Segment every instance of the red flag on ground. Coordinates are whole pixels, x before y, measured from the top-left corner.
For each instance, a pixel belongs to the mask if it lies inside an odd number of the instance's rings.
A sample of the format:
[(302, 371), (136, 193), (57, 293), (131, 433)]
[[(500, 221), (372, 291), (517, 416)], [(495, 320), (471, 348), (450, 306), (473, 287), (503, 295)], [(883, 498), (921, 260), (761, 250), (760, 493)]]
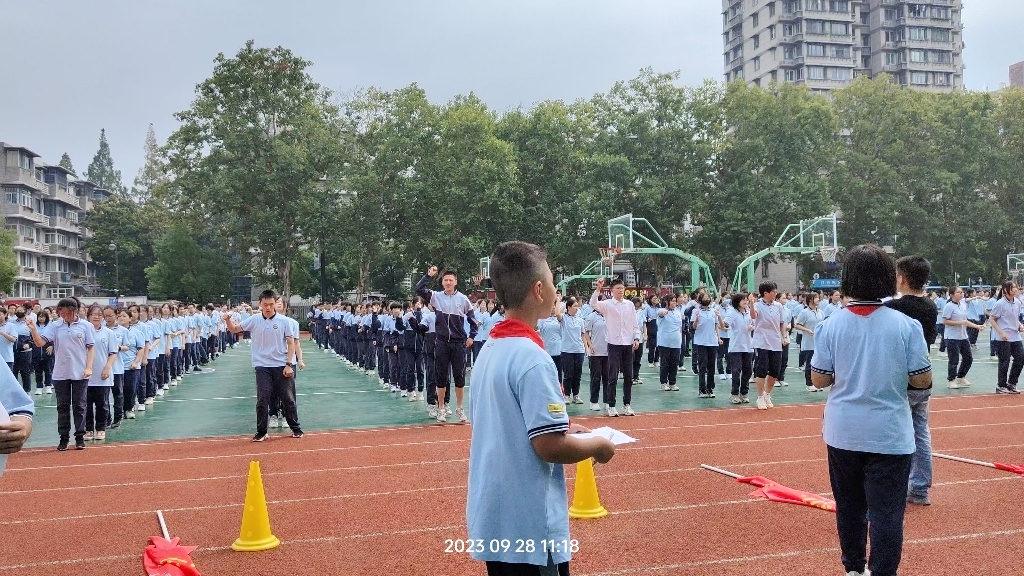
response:
[(189, 555), (199, 547), (179, 545), (179, 537), (170, 538), (169, 533), (162, 512), (158, 509), (157, 514), (163, 536), (150, 536), (150, 544), (146, 548), (142, 559), (147, 576), (202, 576)]
[(832, 512), (836, 512), (836, 505), (834, 501), (812, 493), (794, 489), (780, 484), (772, 480), (760, 476), (738, 477), (737, 482), (746, 483), (759, 488), (750, 494), (764, 497), (771, 501), (776, 502), (800, 505), (816, 508)]
[(1024, 476), (1024, 464), (1008, 464), (997, 462), (992, 462), (993, 466), (997, 469), (1014, 473), (1020, 475)]

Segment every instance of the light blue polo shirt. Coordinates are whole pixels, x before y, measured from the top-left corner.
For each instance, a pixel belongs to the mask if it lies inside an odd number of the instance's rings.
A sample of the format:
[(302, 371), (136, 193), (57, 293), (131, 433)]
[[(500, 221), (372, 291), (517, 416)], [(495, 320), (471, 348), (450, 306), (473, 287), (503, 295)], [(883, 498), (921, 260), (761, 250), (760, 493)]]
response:
[(978, 324), (985, 311), (985, 300), (978, 298), (973, 298), (967, 303), (968, 313), (968, 318)]
[(577, 314), (575, 317), (567, 313), (563, 314), (560, 326), (561, 330), (561, 353), (570, 353), (581, 354), (585, 352), (582, 336), (584, 328), (584, 319)]
[(436, 314), (425, 307), (422, 312), (420, 323), (422, 326), (426, 326), (428, 335), (429, 334), (435, 333)]
[(489, 337), (490, 331), (496, 323), (500, 321), (500, 314), (499, 316), (495, 310), (495, 314), (483, 313), (474, 316), (479, 319), (479, 323), (476, 336), (474, 339), (475, 342), (485, 342)]
[(681, 309), (677, 308), (670, 310), (665, 309), (665, 314), (657, 319), (657, 343), (659, 347), (672, 348), (681, 348), (682, 344), (682, 335), (683, 317)]
[(12, 372), (8, 366), (4, 365), (0, 367), (0, 403), (6, 411), (8, 416), (18, 415), (30, 417), (34, 417), (34, 402), (31, 397), (23, 391), (21, 384)]
[[(176, 332), (184, 329), (184, 319), (179, 316), (169, 319), (170, 332)], [(179, 333), (179, 335), (170, 336), (171, 346), (172, 349), (178, 349), (182, 348), (182, 337)]]
[(750, 328), (752, 321), (749, 311), (741, 313), (738, 309), (732, 308), (725, 318), (725, 322), (729, 325), (730, 333), (729, 347), (728, 352), (733, 353), (753, 353), (752, 334)]
[(550, 356), (560, 356), (562, 342), (561, 327), (556, 317), (552, 316), (547, 318), (541, 319), (538, 323), (537, 330), (544, 342), (544, 348)]
[(770, 306), (763, 299), (759, 299), (753, 304), (758, 317), (753, 320), (755, 328), (753, 334), (753, 348), (774, 351), (782, 352), (782, 339), (780, 327), (783, 322), (783, 307), (778, 301), (774, 301)]
[(132, 365), (139, 350), (146, 345), (147, 337), (146, 327), (141, 323), (137, 323), (128, 328), (128, 336), (126, 343), (130, 348), (130, 350), (122, 352), (122, 361), (126, 371), (132, 369)]
[[(484, 550), (470, 553), (475, 560), (548, 565), (549, 554), (542, 545), (536, 545), (532, 552), (516, 551), (516, 540), (532, 540), (535, 544), (547, 540), (569, 540), (568, 502), (563, 465), (544, 462), (535, 451), (530, 440), (535, 436), (552, 433), (565, 433), (570, 425), (555, 367), (548, 353), (527, 337), (489, 338), (484, 346), (472, 372), (471, 381), (473, 397), (469, 407), (472, 430), (466, 515), (469, 539), (485, 542)], [(508, 550), (492, 552), (487, 542), (509, 540), (512, 545)], [(555, 565), (572, 559), (569, 550), (550, 554)]]
[(90, 323), (79, 318), (69, 325), (62, 319), (58, 317), (46, 326), (38, 330), (40, 336), (53, 344), (54, 356), (54, 368), (52, 376), (53, 380), (83, 380), (86, 366), (87, 354), (87, 349), (94, 346), (94, 329)]
[(718, 346), (718, 334), (716, 328), (718, 320), (714, 309), (694, 308), (691, 318), (691, 326), (693, 321), (697, 321), (697, 326), (694, 333), (693, 344), (701, 346)]
[[(118, 353), (117, 346), (118, 348), (117, 340), (114, 332), (102, 325), (99, 330), (93, 329), (94, 348), (93, 367), (92, 373), (89, 379), (88, 386), (93, 387), (113, 387), (113, 366), (110, 376), (105, 379), (101, 378), (103, 369), (110, 356), (116, 356)], [(119, 363), (116, 358), (114, 364)]]
[(240, 326), (244, 332), (250, 332), (252, 341), (251, 348), (252, 367), (256, 368), (263, 367), (283, 367), (290, 360), (295, 360), (288, 358), (287, 338), (298, 338), (298, 334), (294, 331), (287, 317), (279, 313), (269, 318), (264, 318), (262, 313), (251, 316), (243, 321)]
[[(817, 334), (817, 327), (824, 319), (824, 315), (820, 309), (814, 310), (805, 307), (800, 314), (796, 321), (796, 324), (812, 330)], [(812, 351), (815, 349), (814, 342), (814, 337), (802, 332), (801, 344), (800, 347), (801, 351)]]
[(846, 450), (880, 454), (912, 454), (915, 450), (914, 430), (907, 393), (908, 377), (932, 370), (920, 322), (897, 311), (876, 303), (876, 310), (864, 317), (845, 309), (837, 312), (819, 324), (815, 334), (815, 352), (811, 362), (811, 369), (822, 374), (834, 374), (835, 382), (828, 397), (824, 413), (823, 438), (828, 446)]
[[(128, 329), (116, 324), (114, 328), (110, 329), (114, 334), (117, 346), (114, 347), (118, 352), (118, 357), (113, 366), (113, 374), (118, 375), (123, 375), (134, 355), (131, 351), (120, 351), (119, 347), (123, 345), (130, 347), (130, 337)], [(130, 359), (125, 360), (127, 354)]]
[[(965, 301), (962, 298), (958, 305), (951, 300), (943, 307), (940, 319), (945, 320), (962, 321), (967, 320), (968, 312), (968, 308)], [(958, 325), (952, 326), (948, 325), (944, 325), (944, 329), (943, 338), (949, 340), (963, 340), (968, 338), (966, 326), (962, 325)]]
[(146, 323), (149, 334), (149, 343), (154, 347), (147, 354), (147, 360), (155, 360), (165, 349), (165, 342), (164, 330), (160, 320), (156, 319), (151, 319)]
[[(13, 342), (7, 340), (6, 338), (0, 337), (0, 359), (9, 363), (14, 363), (14, 349), (17, 339)], [(18, 333), (18, 327), (16, 321), (8, 320), (4, 325), (0, 326), (0, 330), (4, 331), (11, 336), (16, 338)]]
[[(1017, 342), (1021, 341), (1021, 335), (1019, 331), (1019, 320), (1021, 309), (1020, 303), (1016, 301), (1011, 302), (1004, 297), (998, 300), (993, 307), (990, 314), (997, 324), (1007, 336), (1006, 342)], [(994, 337), (992, 341), (1002, 341), (998, 334), (993, 330)]]
[(593, 356), (608, 356), (607, 331), (607, 325), (603, 315), (595, 311), (587, 317), (584, 327), (586, 334), (588, 332), (594, 352)]

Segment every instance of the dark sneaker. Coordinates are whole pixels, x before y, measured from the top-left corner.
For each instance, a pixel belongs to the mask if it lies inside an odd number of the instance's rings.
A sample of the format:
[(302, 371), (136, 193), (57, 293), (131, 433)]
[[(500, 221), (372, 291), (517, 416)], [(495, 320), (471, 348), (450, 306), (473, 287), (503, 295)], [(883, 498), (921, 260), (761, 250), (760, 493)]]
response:
[(1009, 394), (1011, 393), (1009, 388), (1005, 387), (997, 387), (996, 392), (996, 394)]
[(300, 429), (296, 430), (293, 430), (292, 434), (292, 438), (302, 438), (304, 435), (303, 431)]
[(76, 450), (83, 450), (86, 448), (85, 439), (83, 438), (76, 438), (76, 442), (75, 446)]
[(1015, 387), (1017, 386), (1007, 386), (1008, 393), (1011, 394), (1016, 395), (1022, 393)]
[(257, 433), (253, 438), (252, 442), (263, 442), (267, 437), (267, 433)]
[(59, 451), (67, 451), (69, 443), (68, 439), (61, 439), (58, 444), (57, 449)]
[(908, 503), (911, 504), (923, 506), (930, 506), (931, 503), (927, 495), (923, 496), (915, 495), (908, 495), (907, 500)]

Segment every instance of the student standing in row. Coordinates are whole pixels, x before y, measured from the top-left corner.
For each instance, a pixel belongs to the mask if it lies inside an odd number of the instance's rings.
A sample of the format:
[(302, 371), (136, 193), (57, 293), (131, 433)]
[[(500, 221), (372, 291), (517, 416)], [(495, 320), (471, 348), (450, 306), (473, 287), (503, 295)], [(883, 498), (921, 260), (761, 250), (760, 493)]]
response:
[(750, 403), (747, 397), (752, 371), (754, 352), (752, 340), (753, 323), (749, 309), (750, 301), (747, 293), (738, 293), (731, 296), (732, 308), (724, 319), (730, 334), (729, 349), (731, 373), (731, 392), (730, 403), (735, 404)]
[(946, 345), (948, 357), (947, 386), (951, 389), (969, 387), (970, 383), (965, 379), (973, 363), (972, 349), (968, 335), (968, 329), (977, 331), (984, 328), (968, 319), (969, 307), (964, 298), (964, 290), (958, 286), (954, 286), (949, 289), (950, 298), (946, 305), (941, 312), (941, 318), (944, 326), (943, 338)]
[(602, 410), (600, 402), (607, 403), (607, 397), (603, 395), (607, 392), (608, 372), (607, 365), (608, 357), (607, 334), (607, 326), (603, 316), (599, 311), (594, 310), (586, 318), (583, 337), (588, 358), (590, 378), (590, 408), (593, 412)]
[(696, 360), (699, 389), (699, 398), (714, 398), (716, 357), (721, 342), (717, 330), (726, 328), (721, 313), (711, 307), (711, 296), (703, 292), (699, 296), (699, 307), (692, 312), (692, 326), (694, 333), (693, 346)]
[(631, 301), (624, 299), (625, 285), (619, 277), (611, 281), (612, 298), (607, 300), (599, 300), (604, 286), (604, 277), (597, 280), (596, 290), (592, 295), (589, 303), (594, 310), (602, 314), (607, 325), (608, 358), (607, 365), (607, 379), (605, 387), (605, 398), (608, 416), (617, 417), (618, 413), (615, 407), (617, 382), (620, 370), (623, 376), (623, 404), (624, 414), (630, 416), (636, 415), (630, 405), (633, 380), (632, 360), (634, 351), (638, 349), (641, 341), (641, 334), (636, 322), (636, 308)]
[(96, 304), (88, 309), (88, 318), (93, 330), (94, 351), (91, 376), (88, 383), (86, 413), (86, 432), (83, 440), (104, 440), (110, 403), (111, 389), (113, 385), (113, 366), (118, 358), (117, 342), (113, 332), (103, 325), (103, 309)]
[(803, 334), (800, 344), (799, 364), (805, 369), (805, 381), (806, 389), (810, 392), (818, 392), (822, 390), (812, 385), (810, 361), (814, 353), (814, 336), (816, 327), (824, 320), (824, 316), (818, 306), (819, 298), (816, 293), (809, 293), (804, 296), (805, 306), (796, 320), (795, 329), (799, 333)]
[[(450, 372), (454, 382), (457, 406), (456, 413), (461, 422), (467, 420), (463, 407), (466, 367), (466, 349), (471, 348), (476, 332), (472, 306), (467, 297), (456, 290), (458, 280), (454, 271), (444, 271), (441, 280), (444, 290), (440, 291), (429, 290), (426, 286), (431, 279), (437, 276), (438, 270), (436, 266), (431, 266), (425, 276), (417, 283), (416, 292), (424, 301), (430, 304), (435, 312), (435, 362), (437, 391), (440, 398), (446, 398)], [(447, 404), (438, 407), (437, 421), (445, 422), (448, 411)], [(465, 333), (465, 323), (469, 320), (469, 333)]]
[(558, 380), (560, 384), (564, 382), (561, 358), (561, 327), (560, 322), (563, 315), (560, 306), (557, 305), (552, 307), (551, 315), (538, 321), (537, 327), (537, 331), (541, 337), (544, 344), (545, 349), (551, 357), (556, 369)]
[(774, 407), (771, 398), (771, 392), (779, 377), (782, 364), (782, 356), (783, 344), (788, 343), (784, 335), (783, 318), (783, 307), (775, 299), (778, 287), (774, 282), (768, 281), (760, 284), (759, 289), (760, 298), (755, 302), (751, 312), (754, 328), (752, 343), (754, 347), (754, 371), (758, 392), (757, 408), (762, 410)]
[(561, 349), (560, 353), (563, 372), (564, 401), (579, 404), (583, 403), (579, 396), (580, 390), (584, 357), (584, 345), (582, 337), (584, 326), (584, 320), (579, 316), (580, 304), (576, 297), (569, 296), (565, 302), (566, 306), (564, 314), (560, 316), (561, 342)]
[[(35, 395), (50, 394), (54, 392), (52, 377), (54, 366), (53, 346), (51, 342), (42, 347), (36, 346), (33, 341), (33, 366), (35, 374), (36, 388)], [(49, 312), (42, 310), (35, 316), (39, 331), (46, 327), (51, 321)]]
[(1019, 394), (1017, 385), (1024, 363), (1024, 345), (1022, 345), (1021, 332), (1024, 328), (1020, 321), (1021, 305), (1019, 298), (1020, 290), (1015, 282), (1007, 281), (1002, 284), (1002, 297), (993, 306), (990, 314), (992, 327), (997, 336), (991, 344), (998, 359), (997, 394)]
[(663, 391), (678, 391), (677, 380), (678, 367), (681, 361), (683, 319), (682, 312), (678, 309), (675, 298), (667, 298), (666, 307), (657, 311), (656, 332), (656, 342), (659, 349), (656, 357), (660, 362), (659, 380)]

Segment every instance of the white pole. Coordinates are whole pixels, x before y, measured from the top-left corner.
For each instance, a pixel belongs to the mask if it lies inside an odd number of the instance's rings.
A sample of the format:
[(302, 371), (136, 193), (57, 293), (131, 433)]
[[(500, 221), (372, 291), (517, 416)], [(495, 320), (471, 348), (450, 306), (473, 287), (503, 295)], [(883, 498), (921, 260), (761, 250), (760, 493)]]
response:
[(993, 463), (975, 460), (937, 453), (931, 454), (935, 457), (971, 464), (983, 466), (992, 468), (996, 468)]
[(701, 467), (705, 469), (737, 479), (742, 477), (742, 475), (738, 474), (719, 468), (715, 467), (705, 464), (701, 464)]
[(161, 510), (157, 510), (158, 520), (161, 527), (162, 533), (164, 538), (168, 540), (170, 539), (170, 537), (163, 515)]

